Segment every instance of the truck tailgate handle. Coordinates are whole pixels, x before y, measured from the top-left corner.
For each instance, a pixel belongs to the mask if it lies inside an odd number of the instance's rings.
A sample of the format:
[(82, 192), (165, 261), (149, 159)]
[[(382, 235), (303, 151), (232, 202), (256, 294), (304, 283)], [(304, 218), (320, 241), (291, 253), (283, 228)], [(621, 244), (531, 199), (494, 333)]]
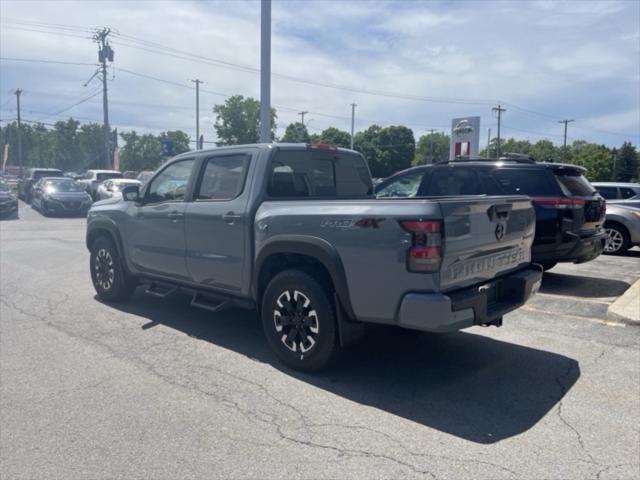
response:
[(508, 220), (512, 209), (512, 204), (502, 204), (498, 205), (492, 205), (487, 211), (488, 216), (491, 222), (495, 222), (499, 220)]

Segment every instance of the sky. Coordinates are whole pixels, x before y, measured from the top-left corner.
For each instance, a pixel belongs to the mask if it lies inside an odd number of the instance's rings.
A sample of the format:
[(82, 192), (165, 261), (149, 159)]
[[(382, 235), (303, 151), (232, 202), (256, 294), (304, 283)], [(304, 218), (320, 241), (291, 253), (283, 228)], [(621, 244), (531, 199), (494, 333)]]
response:
[[(312, 134), (331, 126), (350, 131), (351, 104), (356, 103), (356, 132), (372, 124), (409, 126), (417, 139), (432, 129), (450, 133), (452, 117), (481, 116), (481, 144), (485, 144), (489, 127), (495, 137), (497, 120), (492, 107), (502, 104), (502, 136), (535, 141), (545, 137), (560, 145), (564, 126), (557, 121), (570, 118), (568, 142), (580, 139), (617, 147), (627, 140), (640, 144), (640, 0), (596, 1), (346, 1), (272, 1), (272, 105), (277, 109), (277, 135), (283, 135), (287, 124), (301, 120), (298, 112), (306, 111), (305, 122)], [(3, 124), (16, 118), (14, 88), (22, 88), (22, 118), (51, 124), (71, 116), (83, 122), (102, 122), (101, 84), (96, 77), (85, 87), (97, 66), (97, 45), (90, 39), (95, 28), (110, 27), (110, 43), (116, 55), (108, 74), (110, 123), (117, 130), (153, 133), (181, 128), (195, 140), (195, 89), (191, 79), (202, 79), (200, 99), (200, 129), (207, 141), (215, 141), (213, 106), (236, 94), (260, 98), (260, 1), (56, 1), (0, 0), (0, 120)], [(25, 62), (14, 59), (51, 61), (68, 63)]]

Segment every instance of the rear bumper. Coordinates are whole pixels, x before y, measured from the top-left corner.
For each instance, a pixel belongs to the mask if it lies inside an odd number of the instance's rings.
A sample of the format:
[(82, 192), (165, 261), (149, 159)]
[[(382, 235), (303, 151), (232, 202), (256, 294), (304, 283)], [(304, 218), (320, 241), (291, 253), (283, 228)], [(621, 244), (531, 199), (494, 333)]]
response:
[(561, 244), (549, 245), (533, 245), (532, 250), (532, 261), (540, 263), (555, 262), (568, 262), (583, 263), (597, 258), (603, 251), (607, 240), (606, 232), (602, 231), (593, 235), (582, 237), (574, 233), (565, 233), (568, 241)]
[(536, 265), (532, 265), (524, 269), (498, 278), (488, 283), (467, 288), (447, 294), (433, 293), (409, 293), (404, 296), (400, 305), (397, 321), (398, 325), (410, 329), (439, 332), (448, 332), (488, 323), (500, 319), (503, 315), (520, 307), (540, 288), (542, 276), (542, 268)]

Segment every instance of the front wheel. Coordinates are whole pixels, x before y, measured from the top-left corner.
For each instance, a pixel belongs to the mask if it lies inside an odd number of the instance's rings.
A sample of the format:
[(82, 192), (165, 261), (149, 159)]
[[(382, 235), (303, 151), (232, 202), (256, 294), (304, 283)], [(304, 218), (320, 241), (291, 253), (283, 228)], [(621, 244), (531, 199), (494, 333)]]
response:
[(328, 364), (335, 352), (337, 335), (334, 308), (327, 289), (308, 274), (300, 270), (286, 270), (275, 276), (268, 285), (262, 300), (261, 316), (265, 335), (270, 346), (278, 358), (286, 365), (297, 370), (310, 372), (320, 370)]
[(123, 301), (129, 298), (134, 292), (136, 284), (135, 278), (129, 275), (124, 269), (122, 265), (122, 260), (119, 255), (116, 247), (112, 240), (106, 237), (99, 237), (93, 244), (91, 248), (90, 265), (92, 282), (97, 294), (100, 299), (107, 301)]
[(605, 253), (614, 255), (626, 252), (630, 247), (630, 238), (626, 229), (617, 223), (606, 223), (604, 227), (608, 237), (605, 247)]

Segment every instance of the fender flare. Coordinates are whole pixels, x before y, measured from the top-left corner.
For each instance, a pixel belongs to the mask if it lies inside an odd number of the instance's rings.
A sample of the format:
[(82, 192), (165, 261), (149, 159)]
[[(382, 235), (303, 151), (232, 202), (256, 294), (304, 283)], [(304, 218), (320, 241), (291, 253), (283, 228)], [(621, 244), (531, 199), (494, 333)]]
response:
[(125, 268), (128, 262), (125, 254), (125, 250), (119, 230), (117, 226), (113, 220), (107, 217), (102, 216), (91, 219), (87, 226), (86, 237), (85, 241), (87, 249), (90, 250), (93, 239), (103, 234), (102, 231), (109, 235), (113, 239), (119, 254), (120, 258), (124, 260)]
[(321, 238), (303, 235), (277, 235), (269, 239), (261, 248), (256, 258), (252, 281), (252, 287), (255, 300), (259, 302), (259, 277), (264, 264), (271, 256), (279, 254), (296, 254), (308, 256), (320, 262), (328, 272), (335, 288), (337, 297), (349, 318), (356, 319), (351, 303), (345, 271), (340, 257), (335, 247)]

